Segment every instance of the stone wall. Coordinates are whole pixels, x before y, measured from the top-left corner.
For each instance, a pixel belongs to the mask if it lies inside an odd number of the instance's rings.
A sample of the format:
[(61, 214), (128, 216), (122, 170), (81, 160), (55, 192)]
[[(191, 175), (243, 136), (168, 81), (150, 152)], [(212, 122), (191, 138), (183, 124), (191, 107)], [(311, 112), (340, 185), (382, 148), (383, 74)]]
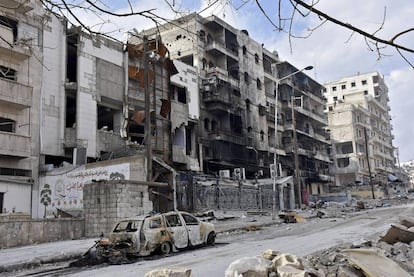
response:
[(0, 248), (4, 248), (17, 247), (27, 245), (57, 241), (79, 239), (84, 237), (85, 225), (84, 219), (61, 218), (59, 219), (22, 219), (8, 220), (4, 222), (0, 221), (0, 233), (2, 234), (0, 237)]
[(138, 215), (147, 214), (153, 210), (153, 204), (149, 199), (148, 186), (137, 182), (121, 181), (99, 181), (86, 184), (83, 191), (85, 222), (85, 236), (90, 237), (94, 237), (99, 236), (102, 232), (106, 237), (110, 231), (118, 220), (123, 218), (132, 217)]

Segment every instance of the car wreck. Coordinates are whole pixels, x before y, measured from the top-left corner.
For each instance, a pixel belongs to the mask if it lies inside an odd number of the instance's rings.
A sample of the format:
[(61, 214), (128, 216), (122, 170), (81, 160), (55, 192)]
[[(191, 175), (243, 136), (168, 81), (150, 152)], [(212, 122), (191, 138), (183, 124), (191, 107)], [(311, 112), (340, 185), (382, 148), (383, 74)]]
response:
[(170, 212), (145, 216), (139, 216), (131, 218), (123, 219), (117, 222), (107, 238), (99, 240), (88, 252), (88, 256), (94, 258), (99, 261), (107, 261), (117, 263), (128, 258), (147, 256), (156, 253), (164, 255), (186, 248), (203, 245), (211, 245), (215, 243), (215, 233), (214, 224), (201, 221), (189, 213), (181, 211), (172, 211)]

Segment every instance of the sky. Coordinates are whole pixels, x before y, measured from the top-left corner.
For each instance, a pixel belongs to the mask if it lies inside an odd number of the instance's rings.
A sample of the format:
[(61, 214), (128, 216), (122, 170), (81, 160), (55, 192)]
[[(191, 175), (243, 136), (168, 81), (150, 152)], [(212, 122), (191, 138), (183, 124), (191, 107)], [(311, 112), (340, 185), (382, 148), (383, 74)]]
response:
[[(289, 38), (288, 33), (278, 31), (259, 9), (255, 1), (249, 0), (141, 0), (130, 1), (135, 11), (154, 9), (152, 12), (162, 17), (170, 19), (176, 18), (180, 15), (203, 10), (202, 15), (207, 16), (214, 14), (236, 28), (247, 30), (252, 38), (259, 42), (264, 43), (264, 47), (271, 51), (276, 50), (282, 60), (288, 61), (299, 68), (311, 65), (315, 68), (306, 73), (321, 83), (332, 82), (344, 77), (376, 71), (384, 75), (389, 92), (394, 139), (393, 144), (398, 148), (400, 163), (414, 159), (414, 121), (410, 120), (414, 113), (414, 97), (411, 97), (411, 92), (414, 87), (414, 70), (393, 48), (387, 47), (381, 50), (383, 54), (380, 59), (378, 54), (369, 47), (363, 37), (332, 23), (326, 23), (314, 30), (308, 38)], [(334, 17), (372, 33), (382, 27), (376, 34), (387, 41), (396, 34), (406, 29), (413, 28), (414, 2), (402, 0), (370, 0), (360, 1), (338, 0), (320, 0), (316, 8)], [(135, 28), (139, 31), (156, 26), (153, 22), (141, 16), (117, 17), (103, 15), (99, 18), (90, 13), (78, 12), (79, 18), (87, 25), (121, 39), (125, 31)], [(291, 30), (298, 36), (306, 36), (312, 28), (322, 23), (318, 17), (310, 15), (304, 17), (297, 13)], [(268, 16), (274, 23), (278, 24), (278, 0), (259, 1)], [(130, 12), (129, 5), (127, 0), (101, 0), (113, 12)], [(414, 48), (414, 31), (398, 38), (395, 42)], [(281, 14), (283, 18), (288, 18), (292, 15), (288, 0), (281, 0)], [(414, 54), (407, 55), (405, 55), (414, 64)], [(177, 14), (172, 11), (171, 7), (184, 13)], [(289, 28), (289, 21), (284, 21), (284, 27)], [(205, 10), (210, 3), (216, 4)], [(98, 24), (105, 20), (105, 25)]]

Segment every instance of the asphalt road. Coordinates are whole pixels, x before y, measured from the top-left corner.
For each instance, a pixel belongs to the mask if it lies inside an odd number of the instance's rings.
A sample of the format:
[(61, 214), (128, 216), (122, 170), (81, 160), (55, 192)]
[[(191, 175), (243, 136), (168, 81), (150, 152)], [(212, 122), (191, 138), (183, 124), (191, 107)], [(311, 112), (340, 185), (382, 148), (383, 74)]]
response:
[(401, 217), (409, 217), (413, 214), (414, 204), (402, 205), (365, 211), (353, 217), (339, 218), (314, 219), (305, 223), (287, 224), (262, 229), (258, 231), (239, 234), (230, 234), (217, 238), (217, 246), (185, 251), (166, 257), (156, 259), (139, 261), (133, 264), (108, 266), (95, 268), (85, 268), (80, 272), (70, 274), (74, 276), (144, 276), (146, 272), (156, 268), (178, 267), (192, 269), (193, 276), (209, 277), (214, 276), (223, 276), (228, 265), (235, 260), (242, 257), (259, 255), (264, 250), (271, 249), (303, 256), (343, 243), (353, 242), (362, 239), (376, 239), (387, 231), (391, 223), (397, 223)]

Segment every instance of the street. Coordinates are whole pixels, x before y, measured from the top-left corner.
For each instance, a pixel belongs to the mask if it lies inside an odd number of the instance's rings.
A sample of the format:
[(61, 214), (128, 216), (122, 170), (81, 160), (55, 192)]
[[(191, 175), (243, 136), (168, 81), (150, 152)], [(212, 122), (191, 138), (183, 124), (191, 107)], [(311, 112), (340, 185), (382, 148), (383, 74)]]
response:
[(314, 252), (331, 247), (338, 244), (357, 241), (364, 238), (375, 240), (387, 231), (391, 223), (397, 223), (400, 218), (412, 215), (414, 203), (404, 205), (363, 211), (352, 217), (340, 218), (316, 218), (304, 223), (288, 224), (264, 228), (254, 232), (226, 234), (217, 238), (217, 245), (213, 247), (207, 247), (184, 251), (167, 257), (141, 260), (135, 263), (130, 264), (81, 268), (79, 272), (72, 272), (71, 276), (144, 276), (146, 272), (156, 268), (165, 268), (169, 267), (190, 268), (193, 276), (223, 276), (228, 265), (235, 260), (242, 257), (259, 255), (263, 250), (270, 249), (291, 253), (301, 256), (305, 256)]

